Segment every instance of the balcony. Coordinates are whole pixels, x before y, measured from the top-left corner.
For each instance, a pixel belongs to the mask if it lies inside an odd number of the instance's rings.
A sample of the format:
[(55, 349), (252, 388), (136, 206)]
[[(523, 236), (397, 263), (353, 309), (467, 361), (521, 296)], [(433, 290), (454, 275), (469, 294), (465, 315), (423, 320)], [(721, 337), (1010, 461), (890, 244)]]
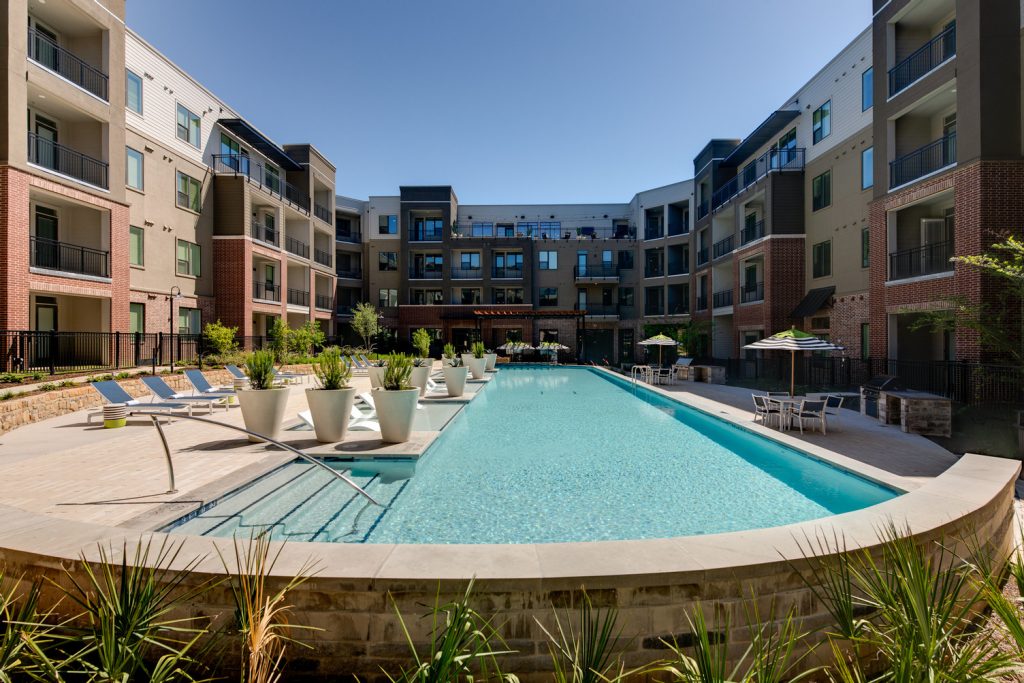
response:
[(422, 280), (438, 280), (443, 279), (443, 271), (441, 267), (429, 268), (414, 268), (409, 269), (409, 279)]
[(347, 269), (336, 269), (336, 277), (346, 279), (361, 279), (361, 269), (357, 268), (351, 268)]
[(333, 296), (326, 294), (315, 294), (315, 308), (319, 310), (330, 311), (333, 309)]
[(72, 149), (30, 132), (28, 136), (28, 162), (93, 186), (108, 190), (108, 164)]
[(664, 228), (661, 223), (656, 223), (645, 226), (644, 235), (644, 240), (650, 240), (659, 239), (665, 236)]
[(769, 150), (745, 166), (738, 174), (723, 185), (712, 195), (712, 209), (716, 210), (722, 206), (731, 199), (772, 172), (803, 171), (805, 162), (805, 148), (789, 148)]
[(303, 258), (309, 258), (309, 246), (304, 242), (293, 237), (285, 236), (285, 249), (290, 253)]
[(888, 89), (890, 98), (901, 92), (943, 63), (956, 55), (956, 28), (955, 23), (939, 34), (888, 71)]
[(330, 251), (314, 248), (314, 261), (319, 264), (330, 267), (332, 264), (332, 255)]
[(69, 51), (59, 46), (48, 37), (32, 28), (28, 28), (28, 57), (33, 61), (105, 101), (109, 101), (108, 94), (108, 76), (100, 70), (90, 65)]
[(703, 311), (707, 310), (707, 306), (708, 302), (706, 296), (697, 296), (695, 302), (695, 309), (698, 311)]
[(689, 273), (689, 266), (688, 259), (684, 259), (678, 262), (674, 262), (670, 261), (668, 266), (667, 273), (669, 276), (680, 275), (685, 275)]
[(361, 243), (361, 233), (352, 231), (348, 232), (336, 232), (335, 236), (335, 240), (339, 242), (354, 243)]
[(313, 203), (313, 213), (315, 217), (328, 224), (332, 224), (333, 222), (330, 210), (326, 207), (318, 203)]
[(281, 296), (281, 288), (279, 285), (262, 282), (253, 282), (253, 298), (259, 300), (276, 302), (280, 302)]
[(110, 278), (109, 259), (109, 252), (86, 247), (32, 236), (30, 240), (30, 263), (32, 267), (104, 278)]
[(439, 242), (443, 241), (444, 230), (441, 228), (427, 228), (425, 229), (414, 230), (410, 232), (409, 241), (412, 242)]
[(483, 275), (483, 269), (478, 267), (479, 268), (453, 268), (451, 272), (451, 278), (454, 280), (471, 280), (482, 279)]
[(934, 243), (889, 254), (890, 261), (889, 280), (893, 281), (953, 271), (954, 265), (949, 261), (953, 255), (953, 242), (948, 241)]
[(644, 278), (650, 278), (661, 277), (665, 275), (665, 270), (663, 264), (659, 262), (655, 262), (653, 263), (649, 262), (645, 264)]
[(764, 237), (765, 231), (764, 221), (760, 220), (752, 225), (744, 227), (741, 231), (741, 246), (753, 241)]
[(709, 251), (707, 247), (705, 247), (696, 251), (696, 262), (697, 268), (707, 264), (709, 259)]
[(276, 230), (260, 223), (254, 222), (252, 225), (252, 237), (256, 240), (273, 246), (277, 246), (277, 241), (278, 235)]
[(602, 304), (579, 304), (577, 310), (583, 310), (586, 317), (618, 318), (620, 315), (619, 307), (613, 304), (604, 305)]
[(706, 200), (697, 206), (696, 219), (699, 220), (705, 217), (709, 212), (710, 207), (709, 202)]
[(721, 291), (713, 293), (713, 308), (721, 308), (728, 307), (733, 305), (733, 289)]
[(523, 275), (523, 271), (521, 267), (504, 267), (496, 266), (492, 268), (491, 277), (495, 279), (522, 279)]
[(309, 291), (293, 289), (289, 288), (287, 294), (287, 304), (292, 305), (305, 307), (309, 307)]
[(954, 132), (890, 162), (890, 189), (912, 182), (922, 177), (953, 165), (956, 161), (956, 136)]
[(578, 265), (574, 266), (574, 277), (576, 281), (616, 281), (620, 278), (619, 268), (617, 265), (609, 263), (600, 263), (602, 264), (584, 265)]
[(764, 301), (764, 282), (758, 282), (751, 286), (745, 285), (741, 290), (740, 297), (741, 303), (750, 303)]
[(713, 254), (713, 259), (718, 259), (731, 253), (734, 248), (734, 235), (730, 235), (713, 244), (712, 250)]
[(310, 210), (310, 197), (292, 185), (282, 180), (276, 171), (269, 172), (262, 162), (251, 158), (245, 154), (214, 154), (213, 159), (213, 168), (216, 173), (234, 174), (244, 176), (250, 181), (279, 199), (292, 205), (308, 214)]

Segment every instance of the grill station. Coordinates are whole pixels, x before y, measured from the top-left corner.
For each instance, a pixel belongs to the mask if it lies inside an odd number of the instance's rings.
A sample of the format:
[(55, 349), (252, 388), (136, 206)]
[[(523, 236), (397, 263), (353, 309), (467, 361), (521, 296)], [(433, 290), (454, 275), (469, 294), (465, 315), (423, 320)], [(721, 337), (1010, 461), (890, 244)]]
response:
[(878, 402), (883, 389), (896, 390), (900, 389), (897, 377), (892, 375), (878, 375), (869, 380), (868, 382), (860, 387), (860, 411), (862, 415), (873, 417), (878, 417)]

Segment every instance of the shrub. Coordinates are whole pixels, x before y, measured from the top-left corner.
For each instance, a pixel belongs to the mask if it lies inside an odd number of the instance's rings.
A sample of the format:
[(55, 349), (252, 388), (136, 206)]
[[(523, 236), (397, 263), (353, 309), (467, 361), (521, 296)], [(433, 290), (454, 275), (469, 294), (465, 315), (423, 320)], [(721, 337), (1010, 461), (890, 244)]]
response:
[(68, 388), (76, 386), (76, 382), (72, 380), (65, 380), (60, 382), (58, 386), (62, 388)]
[(5, 401), (13, 399), (15, 397), (15, 393), (9, 390), (0, 395), (0, 401)]
[(450, 343), (446, 343), (443, 350), (443, 357), (445, 364), (451, 367), (460, 367), (462, 363), (461, 358), (457, 353), (454, 346)]
[(39, 386), (39, 390), (45, 392), (56, 390), (58, 388), (56, 384), (52, 383), (44, 383)]
[(229, 364), (236, 365), (240, 367), (245, 364), (248, 355), (247, 353), (236, 349), (228, 352), (208, 356), (203, 360), (207, 365), (215, 367), (223, 367)]
[(218, 320), (215, 322), (206, 324), (203, 329), (203, 336), (208, 346), (214, 354), (224, 354), (237, 350), (236, 337), (238, 328), (225, 326)]
[(268, 333), (268, 350), (272, 353), (275, 360), (279, 360), (283, 359), (288, 349), (288, 342), (289, 330), (286, 324), (282, 318), (276, 318), (273, 323), (271, 328)]
[(253, 352), (248, 358), (245, 365), (245, 372), (250, 382), (251, 389), (256, 390), (265, 390), (273, 387), (274, 377), (274, 356), (272, 352), (263, 350)]
[(128, 372), (120, 372), (113, 376), (113, 378), (119, 380), (128, 379), (132, 377), (132, 374)]
[(483, 358), (486, 352), (485, 345), (481, 342), (474, 342), (472, 346), (472, 351), (474, 358), (478, 359)]
[(420, 358), (427, 358), (430, 353), (431, 337), (429, 332), (423, 328), (419, 328), (413, 332), (412, 339), (413, 346)]
[[(325, 340), (325, 334), (316, 322), (308, 321), (296, 329), (287, 330), (286, 334), (287, 342), (286, 346), (289, 353), (307, 359), (311, 358), (315, 348), (322, 346)], [(289, 360), (296, 362), (293, 358)]]
[(380, 331), (380, 320), (381, 316), (373, 305), (367, 302), (363, 302), (356, 305), (353, 310), (353, 318), (350, 324), (354, 331), (362, 338), (364, 346), (371, 351), (373, 350), (373, 339)]
[(327, 347), (320, 355), (314, 364), (314, 372), (323, 390), (337, 390), (347, 387), (352, 375), (351, 369), (343, 362), (340, 350), (336, 347)]
[(392, 391), (404, 390), (412, 388), (409, 382), (413, 366), (410, 358), (404, 354), (392, 354), (387, 361), (383, 381), (383, 386), (385, 390)]
[(48, 374), (41, 372), (33, 372), (28, 376), (34, 381), (38, 381), (44, 379)]

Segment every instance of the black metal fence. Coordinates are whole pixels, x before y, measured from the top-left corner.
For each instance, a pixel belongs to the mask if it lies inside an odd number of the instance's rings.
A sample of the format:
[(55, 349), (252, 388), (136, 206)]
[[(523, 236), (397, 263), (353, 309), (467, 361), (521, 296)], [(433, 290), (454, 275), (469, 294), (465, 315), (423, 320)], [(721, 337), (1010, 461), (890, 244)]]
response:
[(202, 339), (201, 335), (151, 333), (22, 331), (5, 331), (0, 331), (0, 347), (4, 353), (0, 357), (0, 372), (44, 372), (50, 374), (96, 371), (109, 371), (148, 366), (152, 367), (197, 362), (202, 351)]

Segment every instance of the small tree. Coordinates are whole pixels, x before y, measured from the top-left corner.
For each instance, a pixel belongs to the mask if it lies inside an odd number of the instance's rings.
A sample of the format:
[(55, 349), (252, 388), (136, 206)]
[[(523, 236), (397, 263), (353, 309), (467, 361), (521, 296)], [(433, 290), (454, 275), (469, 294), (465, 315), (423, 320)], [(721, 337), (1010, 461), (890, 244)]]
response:
[(206, 323), (203, 329), (204, 338), (210, 350), (214, 353), (220, 355), (231, 353), (237, 349), (236, 336), (238, 329), (237, 327), (228, 327), (222, 324), (219, 319), (214, 323)]
[(352, 329), (362, 338), (364, 347), (369, 351), (373, 351), (373, 340), (380, 331), (380, 315), (376, 309), (371, 303), (365, 302), (356, 305), (353, 311), (353, 318), (351, 324)]
[(315, 348), (323, 345), (326, 338), (324, 333), (317, 323), (311, 321), (307, 321), (300, 327), (288, 332), (287, 348), (290, 353), (308, 357), (313, 354)]
[(278, 316), (274, 321), (268, 334), (269, 338), (269, 350), (273, 353), (274, 357), (277, 362), (282, 362), (288, 350), (289, 336), (290, 331), (287, 325), (283, 319)]
[(431, 338), (430, 334), (425, 328), (419, 328), (413, 332), (412, 339), (412, 344), (420, 358), (427, 358), (430, 352)]

